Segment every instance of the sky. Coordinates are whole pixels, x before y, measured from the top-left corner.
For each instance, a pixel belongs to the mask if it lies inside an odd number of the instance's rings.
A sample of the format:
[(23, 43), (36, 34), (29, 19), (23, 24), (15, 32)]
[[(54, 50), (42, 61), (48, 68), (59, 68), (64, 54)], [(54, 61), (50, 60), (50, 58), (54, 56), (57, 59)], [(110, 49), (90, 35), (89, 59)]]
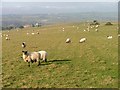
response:
[(32, 14), (49, 13), (66, 13), (73, 12), (71, 13), (82, 12), (117, 12), (118, 7), (117, 3), (118, 4), (117, 0), (2, 0), (2, 5), (0, 5), (0, 7), (2, 10), (2, 14), (28, 14)]
[(3, 2), (116, 2), (120, 1), (120, 0), (0, 0)]

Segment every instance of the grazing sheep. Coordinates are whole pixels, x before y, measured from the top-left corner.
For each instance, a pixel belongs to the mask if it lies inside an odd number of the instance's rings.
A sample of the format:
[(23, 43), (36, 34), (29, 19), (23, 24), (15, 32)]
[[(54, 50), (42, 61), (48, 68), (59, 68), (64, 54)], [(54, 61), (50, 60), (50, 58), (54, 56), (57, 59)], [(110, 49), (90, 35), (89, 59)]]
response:
[(95, 29), (96, 32), (98, 32), (98, 29)]
[(118, 37), (120, 37), (120, 34), (118, 34)]
[(39, 34), (39, 32), (36, 33)]
[(97, 28), (100, 26), (98, 25), (94, 26)]
[(36, 33), (31, 33), (33, 35)]
[(7, 33), (6, 37), (10, 36), (8, 35)]
[(82, 38), (82, 40), (81, 38), (79, 42), (82, 43), (86, 41), (86, 38)]
[(40, 59), (46, 62), (47, 62), (47, 52), (45, 51), (38, 51), (38, 52), (40, 55)]
[(76, 28), (79, 29), (79, 27)]
[(22, 48), (25, 48), (26, 46), (25, 42), (22, 43)]
[(32, 62), (38, 62), (38, 67), (40, 64), (40, 53), (36, 52), (31, 52), (31, 53), (27, 51), (22, 51), (23, 55), (23, 60), (26, 62), (28, 62), (28, 66), (30, 66), (30, 62), (34, 63)]
[(70, 37), (69, 39), (68, 37), (66, 40), (66, 43), (70, 43), (71, 41)]
[(28, 35), (30, 33), (25, 33)]
[(6, 37), (6, 40), (10, 40), (10, 38), (8, 37)]
[(89, 26), (87, 27), (87, 31), (90, 31)]
[(86, 31), (85, 29), (84, 31)]
[(108, 39), (112, 39), (112, 36), (107, 36)]

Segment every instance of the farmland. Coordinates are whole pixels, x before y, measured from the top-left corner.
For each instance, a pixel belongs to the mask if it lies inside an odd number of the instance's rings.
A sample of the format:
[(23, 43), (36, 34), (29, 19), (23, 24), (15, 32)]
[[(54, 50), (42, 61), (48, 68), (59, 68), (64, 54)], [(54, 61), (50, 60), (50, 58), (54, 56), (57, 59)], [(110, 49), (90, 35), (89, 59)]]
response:
[[(111, 26), (105, 26), (103, 21), (98, 28), (100, 32), (95, 32), (95, 28), (91, 28), (89, 33), (88, 31), (84, 32), (83, 30), (86, 29), (86, 28), (83, 23), (73, 23), (59, 24), (40, 27), (33, 27), (15, 30), (12, 30), (8, 32), (7, 30), (2, 32), (2, 34), (8, 34), (10, 38), (10, 40), (5, 40), (5, 39), (4, 35), (2, 38), (2, 83), (4, 88), (59, 88), (117, 88), (118, 86), (118, 40), (117, 23), (113, 23), (113, 25)], [(22, 50), (23, 50), (27, 50), (31, 52), (35, 51), (44, 50), (48, 52), (48, 62), (46, 63), (42, 62), (40, 66), (37, 66), (37, 63), (33, 63), (29, 68), (27, 64), (27, 63), (23, 61), (22, 56)], [(87, 39), (85, 43), (79, 43), (79, 40), (84, 37), (88, 38)], [(26, 42), (27, 46), (25, 49), (22, 48), (21, 45), (22, 42)], [(65, 43), (66, 38), (71, 38), (72, 42), (70, 43)], [(111, 35), (114, 37), (112, 39), (108, 40), (106, 36)], [(34, 33), (39, 32), (39, 34), (32, 35), (33, 31)], [(62, 30), (64, 27), (64, 31)], [(25, 33), (29, 33), (28, 35)], [(76, 28), (79, 27), (79, 29)]]

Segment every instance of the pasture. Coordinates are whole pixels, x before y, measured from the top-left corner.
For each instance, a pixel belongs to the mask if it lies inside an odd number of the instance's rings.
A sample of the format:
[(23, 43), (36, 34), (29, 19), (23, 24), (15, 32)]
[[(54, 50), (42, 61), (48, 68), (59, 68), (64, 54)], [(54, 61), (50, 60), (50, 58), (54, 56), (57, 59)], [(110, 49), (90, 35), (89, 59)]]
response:
[[(4, 36), (2, 38), (2, 83), (4, 88), (117, 88), (118, 86), (118, 35), (117, 24), (115, 23), (111, 26), (107, 26), (103, 25), (106, 23), (101, 23), (98, 32), (95, 32), (95, 28), (90, 28), (90, 32), (86, 31), (84, 32), (85, 27), (83, 23), (70, 23), (66, 24), (61, 24), (39, 27), (33, 27), (15, 30), (11, 30), (10, 32), (6, 31), (3, 31), (2, 34), (9, 34), (10, 40), (6, 40)], [(22, 50), (26, 50), (30, 51), (31, 52), (35, 51), (44, 50), (48, 52), (48, 63), (42, 62), (40, 66), (37, 66), (37, 63), (33, 63), (29, 68), (27, 64), (27, 63), (23, 61), (22, 56)], [(83, 43), (79, 43), (79, 40), (84, 37), (88, 39)], [(22, 42), (26, 42), (26, 48), (24, 49), (20, 46)], [(67, 38), (71, 38), (72, 43), (65, 43), (65, 42)], [(107, 36), (112, 34), (113, 38), (108, 40)], [(33, 31), (34, 33), (39, 32), (39, 34), (32, 35)], [(29, 33), (28, 35), (25, 33)], [(64, 32), (63, 30), (64, 27)]]

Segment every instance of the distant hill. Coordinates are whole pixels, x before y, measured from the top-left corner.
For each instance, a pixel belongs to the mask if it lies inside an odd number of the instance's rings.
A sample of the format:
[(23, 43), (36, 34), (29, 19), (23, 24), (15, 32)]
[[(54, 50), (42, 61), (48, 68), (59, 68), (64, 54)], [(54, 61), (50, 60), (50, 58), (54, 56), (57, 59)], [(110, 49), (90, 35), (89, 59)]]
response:
[(117, 13), (115, 12), (108, 12), (110, 13), (103, 12), (99, 13), (101, 12), (97, 13), (99, 12), (85, 12), (87, 13), (83, 12), (85, 13), (66, 13), (50, 14), (40, 14), (26, 15), (28, 14), (24, 15), (17, 15), (13, 14), (9, 15), (3, 15), (2, 18), (2, 26), (5, 27), (10, 25), (17, 26), (17, 27), (23, 25), (28, 24), (32, 24), (38, 22), (43, 24), (44, 25), (52, 24), (56, 23), (67, 22), (78, 22), (89, 21), (93, 21), (95, 18), (95, 20), (104, 21), (117, 21)]

